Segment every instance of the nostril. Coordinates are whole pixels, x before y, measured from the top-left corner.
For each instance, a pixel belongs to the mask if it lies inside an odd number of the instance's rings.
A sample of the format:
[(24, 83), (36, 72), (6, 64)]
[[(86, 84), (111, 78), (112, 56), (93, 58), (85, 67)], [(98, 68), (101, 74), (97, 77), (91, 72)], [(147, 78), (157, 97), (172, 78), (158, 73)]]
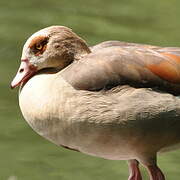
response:
[(25, 70), (23, 68), (18, 71), (21, 73)]

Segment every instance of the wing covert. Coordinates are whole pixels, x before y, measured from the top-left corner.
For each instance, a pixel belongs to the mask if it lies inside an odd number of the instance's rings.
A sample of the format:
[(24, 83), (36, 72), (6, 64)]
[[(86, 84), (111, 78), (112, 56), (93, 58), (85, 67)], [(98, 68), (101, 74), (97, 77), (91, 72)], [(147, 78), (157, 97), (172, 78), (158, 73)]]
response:
[(155, 88), (176, 94), (180, 94), (180, 62), (179, 57), (170, 53), (160, 52), (148, 48), (136, 47), (133, 46), (129, 47), (118, 47), (114, 47), (102, 48), (102, 49), (91, 53), (78, 61), (75, 61), (65, 69), (63, 71), (61, 74), (74, 88), (84, 90), (97, 90), (114, 87), (118, 85), (125, 85), (125, 84), (136, 87), (144, 87)]

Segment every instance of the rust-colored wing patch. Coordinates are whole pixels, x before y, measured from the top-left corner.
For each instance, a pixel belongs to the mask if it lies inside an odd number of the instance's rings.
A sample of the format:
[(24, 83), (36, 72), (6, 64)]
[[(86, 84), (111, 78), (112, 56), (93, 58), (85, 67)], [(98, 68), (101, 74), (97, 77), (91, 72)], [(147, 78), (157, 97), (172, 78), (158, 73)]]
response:
[(179, 63), (180, 66), (180, 56), (174, 55), (175, 54), (166, 53), (162, 52), (164, 53), (160, 53), (163, 55), (170, 58), (170, 59), (176, 61), (174, 62)]
[(177, 84), (180, 83), (180, 75), (179, 68), (172, 64), (167, 61), (164, 61), (158, 64), (152, 64), (147, 66), (148, 69), (155, 74), (161, 78), (169, 82)]

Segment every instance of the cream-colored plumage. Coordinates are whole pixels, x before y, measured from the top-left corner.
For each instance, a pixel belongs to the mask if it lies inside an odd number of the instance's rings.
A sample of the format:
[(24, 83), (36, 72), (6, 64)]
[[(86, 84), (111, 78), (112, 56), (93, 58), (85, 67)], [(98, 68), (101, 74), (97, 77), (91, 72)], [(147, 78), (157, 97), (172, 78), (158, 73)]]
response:
[[(20, 107), (24, 117), (30, 125), (36, 132), (58, 145), (62, 145), (89, 154), (109, 159), (117, 160), (124, 159), (138, 159), (138, 158), (146, 164), (153, 155), (164, 148), (174, 144), (173, 140), (178, 132), (172, 132), (171, 129), (167, 129), (165, 134), (159, 132), (160, 124), (167, 123), (167, 118), (160, 119), (160, 112), (165, 115), (169, 113), (175, 119), (171, 119), (171, 122), (177, 124), (176, 111), (180, 111), (180, 100), (177, 96), (176, 100), (172, 95), (155, 92), (149, 89), (137, 89), (125, 86), (121, 90), (111, 91), (106, 93), (102, 91), (98, 92), (89, 92), (81, 90), (81, 91), (75, 89), (64, 80), (61, 76), (61, 72), (53, 74), (40, 74), (31, 78), (21, 90), (19, 97)], [(142, 152), (150, 155), (148, 157), (143, 157)], [(149, 125), (154, 126), (154, 132), (152, 133), (152, 127), (148, 127)], [(159, 119), (154, 122), (153, 118)], [(136, 145), (136, 149), (133, 149), (134, 145)], [(177, 131), (180, 129), (177, 126)]]
[(150, 175), (151, 180), (166, 180), (163, 174), (156, 164), (156, 153), (179, 147), (180, 139), (180, 98), (176, 95), (180, 95), (180, 60), (180, 48), (163, 48), (152, 46), (127, 43), (116, 41), (105, 42), (89, 49), (85, 42), (69, 29), (61, 26), (54, 26), (43, 29), (29, 38), (23, 49), (22, 62), (16, 77), (12, 83), (12, 88), (21, 84), (19, 95), (19, 102), (21, 110), (25, 119), (36, 132), (47, 139), (60, 146), (75, 150), (91, 155), (114, 160), (129, 160), (130, 175), (128, 180), (142, 180), (140, 172), (138, 168), (138, 162), (142, 163), (147, 169)]

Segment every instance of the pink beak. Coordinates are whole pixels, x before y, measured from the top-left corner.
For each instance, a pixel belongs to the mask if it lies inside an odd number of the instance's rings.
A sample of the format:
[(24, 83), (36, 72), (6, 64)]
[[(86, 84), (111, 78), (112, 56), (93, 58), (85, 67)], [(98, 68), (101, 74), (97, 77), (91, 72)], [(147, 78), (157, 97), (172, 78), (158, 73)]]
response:
[(11, 88), (14, 88), (18, 86), (22, 83), (24, 83), (37, 72), (37, 68), (34, 65), (30, 64), (28, 59), (25, 59), (21, 60), (21, 63), (18, 71), (15, 77), (11, 83)]

